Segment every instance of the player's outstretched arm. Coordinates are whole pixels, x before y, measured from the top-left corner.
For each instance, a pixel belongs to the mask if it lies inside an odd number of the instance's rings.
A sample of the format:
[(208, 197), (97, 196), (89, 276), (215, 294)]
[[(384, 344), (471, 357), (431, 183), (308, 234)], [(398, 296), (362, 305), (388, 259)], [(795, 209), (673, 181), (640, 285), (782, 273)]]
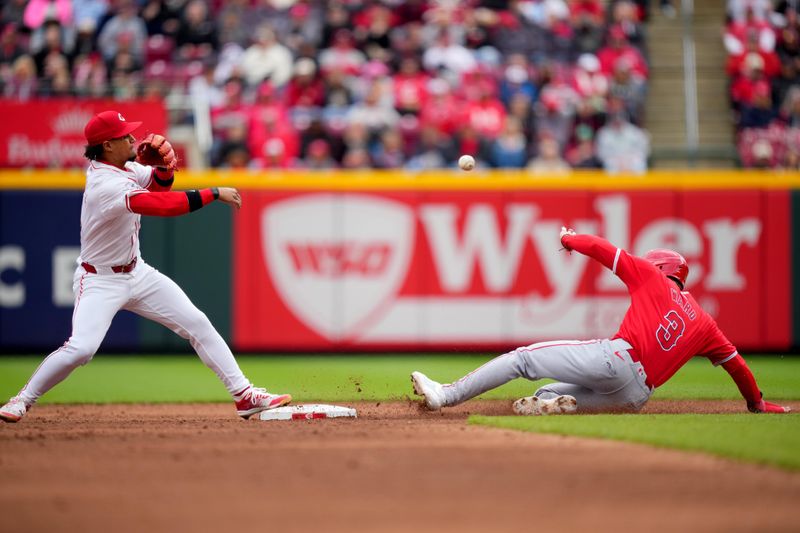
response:
[(721, 365), (727, 371), (736, 384), (747, 403), (748, 410), (754, 413), (787, 413), (791, 411), (790, 408), (769, 402), (764, 399), (752, 373), (743, 358), (738, 354)]
[(236, 189), (227, 187), (196, 190), (140, 193), (130, 196), (126, 199), (129, 210), (142, 215), (167, 217), (183, 215), (197, 210), (217, 199), (229, 205), (240, 208), (242, 203), (240, 195)]
[(560, 240), (563, 247), (569, 251), (576, 251), (592, 258), (603, 264), (607, 268), (612, 269), (617, 252), (617, 248), (605, 239), (592, 235), (577, 234), (571, 228), (562, 227), (560, 234)]

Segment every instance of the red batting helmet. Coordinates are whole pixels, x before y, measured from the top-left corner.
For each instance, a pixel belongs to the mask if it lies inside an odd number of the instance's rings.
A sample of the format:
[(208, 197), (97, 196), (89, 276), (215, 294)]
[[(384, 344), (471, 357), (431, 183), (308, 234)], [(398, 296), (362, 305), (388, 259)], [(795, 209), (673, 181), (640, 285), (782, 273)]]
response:
[(677, 281), (682, 289), (684, 287), (689, 271), (688, 265), (684, 257), (680, 254), (672, 250), (664, 249), (656, 249), (648, 252), (644, 255), (644, 259), (650, 262), (660, 270), (667, 276)]

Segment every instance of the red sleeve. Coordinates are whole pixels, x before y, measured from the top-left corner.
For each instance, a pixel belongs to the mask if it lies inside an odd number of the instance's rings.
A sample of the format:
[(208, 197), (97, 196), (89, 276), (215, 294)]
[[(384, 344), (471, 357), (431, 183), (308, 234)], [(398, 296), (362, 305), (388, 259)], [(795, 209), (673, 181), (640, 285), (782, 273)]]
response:
[(723, 364), (737, 356), (738, 352), (736, 348), (721, 331), (712, 318), (708, 317), (710, 324), (710, 329), (707, 334), (707, 342), (698, 355), (708, 357), (715, 366)]
[(723, 368), (727, 371), (736, 384), (741, 394), (750, 406), (755, 404), (761, 400), (762, 396), (754, 377), (746, 363), (740, 355), (736, 354), (732, 359), (722, 363)]
[(171, 190), (174, 180), (174, 171), (153, 167), (151, 174), (151, 179), (146, 189), (151, 192), (165, 192)]
[(140, 193), (127, 197), (127, 203), (130, 211), (141, 215), (166, 217), (183, 215), (196, 210), (214, 201), (217, 196), (213, 189), (204, 189), (197, 191), (180, 191), (160, 192)]
[(633, 256), (602, 238), (592, 235), (579, 234), (581, 235), (565, 235), (561, 243), (567, 248), (578, 252), (594, 259), (610, 270), (622, 280), (631, 291), (640, 286), (645, 280), (658, 271), (648, 262), (640, 258)]

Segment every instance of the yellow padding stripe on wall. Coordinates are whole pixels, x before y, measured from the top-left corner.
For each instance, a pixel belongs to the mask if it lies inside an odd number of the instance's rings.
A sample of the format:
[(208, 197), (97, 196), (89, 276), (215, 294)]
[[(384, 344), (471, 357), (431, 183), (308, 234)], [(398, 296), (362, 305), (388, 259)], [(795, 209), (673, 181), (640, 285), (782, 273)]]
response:
[[(646, 190), (717, 189), (721, 190), (742, 189), (789, 189), (800, 188), (800, 172), (713, 170), (654, 170), (642, 176), (628, 175), (611, 176), (599, 171), (577, 171), (564, 175), (535, 176), (526, 171), (476, 171), (468, 173), (456, 170), (420, 172), (392, 171), (235, 171), (220, 170), (216, 171), (181, 171), (176, 174), (175, 186), (178, 190), (216, 186), (230, 186), (244, 189), (269, 190), (557, 190)], [(79, 171), (62, 171), (40, 170), (30, 171), (0, 170), (0, 190), (47, 190), (84, 189), (84, 174)]]

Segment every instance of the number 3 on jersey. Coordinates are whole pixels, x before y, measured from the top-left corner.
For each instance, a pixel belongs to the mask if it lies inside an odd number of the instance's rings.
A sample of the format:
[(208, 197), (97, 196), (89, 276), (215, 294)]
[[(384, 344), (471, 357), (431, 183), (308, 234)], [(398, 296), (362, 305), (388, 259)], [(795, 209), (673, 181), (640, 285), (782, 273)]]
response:
[(675, 347), (679, 338), (681, 337), (685, 329), (685, 323), (675, 310), (671, 310), (663, 317), (663, 321), (656, 331), (656, 337), (661, 347), (664, 351), (668, 351)]

